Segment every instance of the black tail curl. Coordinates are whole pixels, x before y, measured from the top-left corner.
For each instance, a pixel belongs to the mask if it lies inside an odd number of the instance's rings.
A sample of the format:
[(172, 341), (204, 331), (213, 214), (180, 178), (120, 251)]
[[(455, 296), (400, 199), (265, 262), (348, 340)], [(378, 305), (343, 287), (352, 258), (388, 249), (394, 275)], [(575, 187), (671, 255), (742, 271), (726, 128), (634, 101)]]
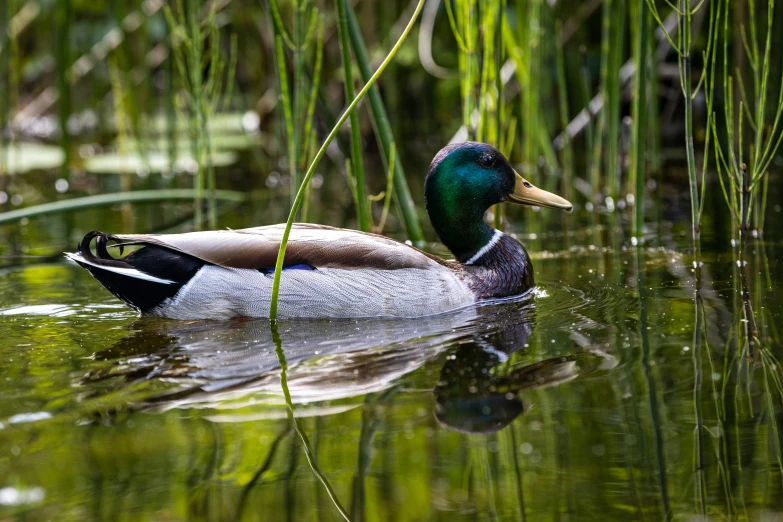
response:
[[(122, 259), (116, 259), (109, 254), (107, 246), (110, 241), (121, 243), (118, 245), (120, 257), (124, 252), (124, 247), (116, 236), (97, 231), (91, 231), (84, 236), (77, 246), (77, 251), (86, 260), (90, 262), (105, 266), (114, 266), (120, 268), (134, 268)], [(90, 246), (94, 238), (96, 241), (96, 250), (97, 256), (92, 253)]]
[[(202, 261), (187, 255), (154, 245), (146, 245), (124, 257), (116, 258), (109, 254), (108, 247), (110, 242), (116, 242), (121, 257), (125, 250), (120, 239), (115, 236), (98, 231), (92, 231), (85, 235), (76, 248), (81, 259), (77, 256), (71, 258), (83, 267), (109, 291), (133, 309), (143, 314), (152, 312), (174, 296), (195, 274), (204, 265)], [(90, 248), (95, 239), (95, 254)]]

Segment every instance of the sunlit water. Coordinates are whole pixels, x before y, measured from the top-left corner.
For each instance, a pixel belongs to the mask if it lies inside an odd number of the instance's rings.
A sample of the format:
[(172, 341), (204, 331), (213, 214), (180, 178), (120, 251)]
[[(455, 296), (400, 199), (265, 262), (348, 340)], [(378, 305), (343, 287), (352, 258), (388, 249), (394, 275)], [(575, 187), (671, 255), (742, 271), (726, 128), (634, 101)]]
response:
[[(134, 224), (99, 212), (84, 215), (75, 223), (37, 227), (31, 222), (15, 241), (29, 250), (6, 251), (8, 262), (0, 282), (0, 519), (299, 520), (549, 520), (638, 520), (726, 518), (775, 519), (783, 516), (782, 443), (783, 373), (775, 361), (781, 358), (781, 245), (773, 239), (755, 243), (747, 258), (753, 267), (747, 283), (759, 340), (748, 353), (743, 334), (747, 320), (734, 250), (706, 247), (701, 297), (694, 301), (695, 275), (682, 222), (657, 224), (644, 246), (632, 247), (625, 223), (616, 213), (558, 217), (521, 238), (533, 256), (539, 286), (529, 295), (421, 319), (282, 321), (275, 332), (265, 320), (183, 322), (140, 318), (103, 290), (86, 272), (59, 259), (61, 225), (68, 240), (90, 229), (91, 220), (105, 228), (144, 229), (146, 210), (140, 209)], [(24, 263), (35, 248), (52, 257), (48, 263)]]

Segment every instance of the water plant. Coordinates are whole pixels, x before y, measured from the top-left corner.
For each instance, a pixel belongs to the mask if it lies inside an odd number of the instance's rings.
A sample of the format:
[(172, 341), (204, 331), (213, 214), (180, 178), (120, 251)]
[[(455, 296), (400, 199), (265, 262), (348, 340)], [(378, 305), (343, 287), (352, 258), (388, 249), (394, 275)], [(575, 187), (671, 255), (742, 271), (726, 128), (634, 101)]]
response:
[(187, 8), (181, 0), (176, 0), (176, 12), (169, 6), (164, 7), (171, 34), (171, 46), (180, 82), (187, 94), (180, 99), (180, 108), (189, 115), (189, 127), (192, 153), (197, 165), (195, 180), (195, 226), (200, 229), (204, 224), (202, 203), (206, 192), (208, 203), (208, 223), (211, 228), (217, 227), (217, 202), (215, 198), (216, 183), (208, 123), (209, 119), (217, 110), (223, 100), (231, 97), (236, 63), (236, 38), (232, 37), (228, 68), (221, 57), (219, 28), (216, 19), (216, 3), (212, 5), (202, 24), (199, 1), (187, 0)]
[(649, 11), (662, 30), (677, 56), (681, 91), (683, 95), (685, 111), (684, 118), (686, 154), (690, 197), (692, 246), (697, 267), (701, 264), (701, 247), (700, 238), (701, 221), (704, 204), (705, 177), (707, 171), (710, 146), (710, 132), (706, 137), (701, 171), (697, 168), (694, 138), (694, 123), (693, 102), (703, 85), (707, 106), (707, 117), (706, 128), (711, 128), (713, 117), (715, 60), (717, 51), (718, 32), (717, 27), (720, 20), (720, 9), (716, 6), (717, 2), (712, 0), (709, 4), (709, 25), (707, 37), (706, 49), (703, 53), (704, 63), (698, 82), (694, 86), (693, 75), (693, 16), (705, 6), (703, 1), (694, 6), (687, 0), (680, 0), (677, 6), (668, 3), (678, 18), (677, 42), (673, 40), (661, 17), (655, 0), (646, 0)]
[[(350, 122), (351, 160), (350, 166), (351, 176), (354, 181), (355, 193), (355, 200), (359, 229), (363, 231), (371, 231), (369, 202), (367, 197), (362, 150), (361, 132), (358, 112), (354, 111), (350, 115)], [(338, 31), (342, 56), (343, 83), (346, 100), (352, 100), (354, 96), (353, 63), (351, 56), (351, 48), (347, 17), (347, 0), (335, 0), (337, 8)]]
[[(593, 199), (597, 198), (605, 188), (610, 197), (616, 198), (619, 190), (619, 177), (617, 160), (620, 123), (620, 68), (624, 38), (625, 16), (625, 2), (616, 0), (604, 0), (602, 14), (601, 59), (599, 88), (603, 109), (598, 117), (593, 144), (590, 171), (590, 179)], [(604, 172), (608, 179), (602, 177)]]
[[(422, 244), (424, 239), (415, 204), (411, 195), (406, 176), (398, 150), (395, 145), (394, 137), (388, 115), (378, 87), (372, 83), (368, 95), (371, 112), (374, 122), (373, 128), (387, 166), (394, 166), (393, 182), (395, 198), (407, 237), (415, 244)], [(349, 2), (346, 9), (348, 17), (348, 29), (356, 61), (364, 82), (369, 83), (373, 75), (368, 54), (356, 15)]]
[[(269, 0), (269, 9), (274, 38), (274, 65), (278, 82), (277, 88), (279, 101), (282, 105), (290, 183), (290, 195), (292, 204), (301, 182), (299, 174), (304, 170), (311, 158), (310, 151), (316, 101), (320, 85), (323, 56), (323, 25), (319, 9), (308, 0), (292, 0), (291, 5), (293, 27), (290, 32), (285, 27), (280, 7), (277, 0)], [(315, 42), (311, 77), (308, 84), (306, 59)], [(289, 53), (291, 57), (292, 78), (289, 83)]]
[(645, 6), (643, 0), (639, 0), (632, 5), (632, 12), (637, 22), (637, 34), (634, 47), (634, 60), (636, 64), (636, 71), (634, 79), (633, 116), (633, 132), (631, 141), (633, 145), (632, 161), (629, 184), (633, 186), (635, 198), (634, 231), (637, 239), (641, 239), (643, 234), (644, 218), (644, 199), (646, 172), (647, 132), (648, 96), (647, 88), (648, 84), (648, 58), (651, 49), (648, 43), (651, 21), (650, 11)]
[[(770, 167), (783, 141), (783, 61), (783, 57), (773, 46), (775, 14), (775, 0), (767, 2), (765, 33), (759, 34), (758, 27), (761, 23), (755, 0), (735, 6), (727, 0), (715, 0), (717, 11), (723, 7), (724, 21), (722, 29), (723, 49), (723, 85), (725, 104), (722, 115), (726, 135), (721, 139), (715, 113), (709, 126), (714, 137), (716, 164), (724, 197), (741, 235), (748, 235), (755, 226), (757, 236), (763, 229)], [(748, 88), (739, 64), (735, 63), (735, 73), (731, 72), (729, 54), (730, 29), (739, 32), (752, 81)], [(729, 24), (730, 7), (747, 12), (748, 24), (735, 28)], [(776, 85), (779, 95), (775, 104), (770, 103)], [(749, 128), (751, 132), (750, 140), (742, 134)], [(738, 106), (735, 101), (737, 93), (739, 101)], [(763, 50), (760, 42), (763, 37)]]

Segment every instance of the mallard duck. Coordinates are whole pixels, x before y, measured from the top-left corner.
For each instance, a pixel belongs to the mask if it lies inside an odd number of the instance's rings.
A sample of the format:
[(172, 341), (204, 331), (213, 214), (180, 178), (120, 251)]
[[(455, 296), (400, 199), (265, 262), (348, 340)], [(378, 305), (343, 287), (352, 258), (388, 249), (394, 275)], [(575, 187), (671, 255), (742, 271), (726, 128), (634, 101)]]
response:
[[(425, 181), (426, 208), (436, 234), (457, 259), (448, 261), (380, 235), (307, 223), (294, 224), (287, 246), (277, 310), (280, 317), (360, 317), (381, 316), (416, 317), (444, 312), (486, 299), (512, 296), (524, 293), (534, 286), (533, 269), (527, 252), (515, 239), (487, 225), (483, 218), (488, 207), (504, 201), (571, 211), (572, 205), (563, 198), (535, 187), (518, 174), (499, 151), (484, 143), (466, 142), (446, 146), (434, 157)], [(238, 230), (224, 230), (165, 235), (88, 233), (68, 258), (80, 264), (110, 292), (142, 315), (181, 319), (248, 317), (268, 317), (276, 256), (285, 225), (274, 225)], [(107, 251), (109, 241), (123, 254), (123, 246), (144, 246), (122, 257), (114, 258)], [(96, 239), (95, 254), (89, 245)]]

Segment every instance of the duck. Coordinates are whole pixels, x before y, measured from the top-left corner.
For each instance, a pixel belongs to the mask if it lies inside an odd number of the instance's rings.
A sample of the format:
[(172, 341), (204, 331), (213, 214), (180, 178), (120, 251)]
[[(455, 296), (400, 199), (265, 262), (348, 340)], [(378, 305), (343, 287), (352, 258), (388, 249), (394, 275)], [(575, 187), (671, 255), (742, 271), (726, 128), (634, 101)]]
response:
[[(449, 261), (383, 235), (308, 223), (297, 223), (292, 226), (285, 255), (278, 299), (278, 318), (422, 317), (454, 310), (486, 300), (521, 295), (535, 287), (532, 262), (525, 248), (513, 237), (489, 226), (483, 218), (489, 207), (503, 202), (571, 211), (572, 204), (558, 195), (542, 190), (523, 178), (497, 149), (485, 143), (465, 142), (447, 145), (434, 156), (425, 179), (424, 192), (427, 214), (440, 241), (455, 257)], [(82, 266), (111, 293), (142, 316), (187, 320), (268, 317), (275, 266), (285, 224), (234, 230), (230, 229), (172, 234), (109, 234), (95, 230), (85, 235), (74, 253), (66, 253), (67, 258)], [(110, 254), (108, 247), (119, 253), (117, 257)]]

